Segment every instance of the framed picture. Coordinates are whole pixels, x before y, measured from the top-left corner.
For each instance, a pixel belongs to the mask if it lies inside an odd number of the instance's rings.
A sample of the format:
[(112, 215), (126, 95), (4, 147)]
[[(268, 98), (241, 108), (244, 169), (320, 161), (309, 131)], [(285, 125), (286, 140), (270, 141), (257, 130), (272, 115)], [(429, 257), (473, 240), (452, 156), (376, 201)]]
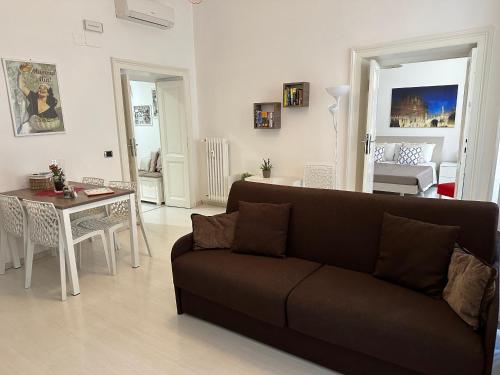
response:
[(138, 105), (140, 106), (135, 106), (133, 107), (134, 117), (134, 121), (136, 126), (152, 126), (151, 106), (149, 105)]
[(396, 88), (392, 90), (391, 112), (391, 117), (390, 128), (453, 128), (455, 124), (456, 109), (457, 103), (458, 85), (447, 85), (443, 86), (432, 86), (401, 88)]
[(49, 63), (3, 59), (3, 65), (9, 100), (14, 131), (15, 136), (23, 136), (64, 133), (65, 129), (62, 111), (61, 97), (56, 65)]
[(158, 106), (157, 97), (157, 93), (156, 89), (154, 89), (152, 90), (153, 108), (153, 115), (156, 119), (158, 116)]

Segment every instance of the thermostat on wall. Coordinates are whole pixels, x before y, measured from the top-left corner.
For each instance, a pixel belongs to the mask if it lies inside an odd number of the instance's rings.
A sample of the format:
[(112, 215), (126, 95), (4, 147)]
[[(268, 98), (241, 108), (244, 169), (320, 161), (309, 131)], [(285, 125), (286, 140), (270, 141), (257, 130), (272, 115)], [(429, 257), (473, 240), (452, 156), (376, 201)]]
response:
[(103, 33), (103, 23), (97, 21), (87, 20), (83, 20), (84, 24), (84, 28), (85, 30), (99, 33)]

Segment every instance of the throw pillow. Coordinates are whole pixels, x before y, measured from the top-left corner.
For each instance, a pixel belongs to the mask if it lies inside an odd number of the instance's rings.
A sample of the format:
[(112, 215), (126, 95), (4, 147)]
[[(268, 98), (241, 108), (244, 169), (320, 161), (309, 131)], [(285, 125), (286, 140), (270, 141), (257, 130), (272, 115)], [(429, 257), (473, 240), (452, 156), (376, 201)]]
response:
[(455, 245), (448, 271), (448, 282), (443, 292), (443, 298), (458, 315), (468, 324), (475, 329), (479, 328), (482, 322), (482, 316), (493, 298), (495, 291), (496, 270), (458, 245)]
[(153, 152), (151, 152), (151, 157), (149, 165), (149, 169), (147, 170), (150, 172), (155, 172), (156, 170), (156, 168), (157, 160), (159, 156), (159, 152), (157, 151)]
[(232, 252), (262, 255), (276, 257), (285, 257), (289, 220), (291, 208), (291, 204), (252, 203), (239, 201), (239, 216), (236, 226), (235, 237)]
[(194, 248), (195, 250), (206, 249), (230, 249), (233, 243), (236, 224), (238, 216), (238, 212), (234, 212), (229, 214), (222, 214), (211, 216), (207, 216), (196, 214), (191, 215), (193, 230)]
[(386, 213), (384, 215), (379, 248), (379, 253), (374, 274), (377, 277), (426, 294), (433, 297), (440, 297), (446, 284), (448, 267), (455, 242), (459, 231), (459, 227), (433, 224), (397, 216)]
[(377, 145), (375, 148), (374, 153), (374, 160), (377, 164), (385, 160), (384, 159), (385, 146), (381, 145)]
[(400, 149), (397, 161), (397, 164), (404, 165), (417, 165), (423, 162), (423, 146), (412, 146), (402, 145)]

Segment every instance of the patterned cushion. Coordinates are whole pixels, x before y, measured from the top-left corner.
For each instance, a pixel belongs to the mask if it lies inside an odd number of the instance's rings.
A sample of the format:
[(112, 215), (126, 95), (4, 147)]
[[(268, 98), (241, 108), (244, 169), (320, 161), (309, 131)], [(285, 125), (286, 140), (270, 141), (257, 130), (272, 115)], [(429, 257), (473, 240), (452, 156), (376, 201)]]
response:
[(397, 164), (406, 165), (417, 165), (421, 163), (423, 159), (423, 146), (413, 146), (407, 147), (409, 146), (402, 145), (400, 149), (399, 154), (397, 161)]
[(378, 163), (379, 162), (381, 162), (385, 160), (384, 155), (385, 150), (385, 146), (381, 145), (377, 145), (375, 148), (374, 155), (374, 161)]

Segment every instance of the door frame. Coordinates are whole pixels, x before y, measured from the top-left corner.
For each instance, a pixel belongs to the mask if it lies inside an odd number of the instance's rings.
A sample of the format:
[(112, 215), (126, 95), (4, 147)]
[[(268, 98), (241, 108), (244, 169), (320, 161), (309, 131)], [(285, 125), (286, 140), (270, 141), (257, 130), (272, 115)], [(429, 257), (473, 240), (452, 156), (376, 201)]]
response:
[(195, 152), (195, 147), (191, 147), (193, 138), (193, 113), (191, 81), (190, 73), (188, 69), (164, 66), (111, 57), (111, 61), (117, 125), (122, 179), (126, 180), (130, 178), (126, 128), (124, 106), (122, 95), (122, 90), (121, 75), (122, 71), (135, 71), (181, 77), (184, 84), (184, 100), (186, 112), (186, 122), (187, 148), (189, 187), (189, 197), (192, 206), (196, 202), (195, 195), (194, 170), (196, 157), (193, 153)]
[(478, 195), (476, 183), (478, 167), (481, 162), (481, 156), (478, 152), (478, 143), (484, 136), (484, 126), (478, 126), (484, 121), (486, 104), (487, 99), (485, 94), (490, 70), (492, 49), (493, 31), (492, 27), (478, 29), (453, 33), (422, 37), (380, 44), (351, 50), (351, 73), (350, 77), (351, 93), (349, 100), (349, 108), (347, 134), (346, 175), (346, 190), (360, 191), (362, 187), (363, 156), (361, 152), (361, 143), (366, 117), (366, 108), (362, 108), (366, 101), (366, 95), (363, 95), (368, 83), (366, 75), (366, 61), (379, 57), (407, 53), (428, 51), (434, 49), (473, 45), (477, 46), (477, 62), (476, 79), (468, 138), (467, 163), (465, 172), (468, 177), (464, 187), (463, 199), (482, 199)]

